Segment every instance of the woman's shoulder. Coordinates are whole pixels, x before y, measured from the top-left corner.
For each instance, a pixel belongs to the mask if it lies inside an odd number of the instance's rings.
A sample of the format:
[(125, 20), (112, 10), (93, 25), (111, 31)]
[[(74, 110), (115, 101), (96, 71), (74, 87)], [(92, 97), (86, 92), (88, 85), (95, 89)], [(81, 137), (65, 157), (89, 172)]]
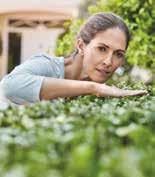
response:
[(64, 57), (60, 57), (52, 56), (48, 54), (44, 53), (38, 53), (40, 54), (33, 55), (25, 60), (26, 61), (22, 63), (14, 68), (14, 70), (10, 73), (11, 75), (18, 74), (28, 73), (29, 74), (41, 75), (49, 77), (53, 76), (55, 77), (59, 77), (63, 78), (64, 76)]
[(34, 59), (42, 59), (46, 60), (44, 59), (51, 61), (55, 60), (59, 62), (63, 62), (64, 61), (64, 57), (62, 56), (58, 57), (58, 56), (51, 55), (47, 53), (41, 53), (33, 55), (27, 60), (25, 61), (28, 61)]

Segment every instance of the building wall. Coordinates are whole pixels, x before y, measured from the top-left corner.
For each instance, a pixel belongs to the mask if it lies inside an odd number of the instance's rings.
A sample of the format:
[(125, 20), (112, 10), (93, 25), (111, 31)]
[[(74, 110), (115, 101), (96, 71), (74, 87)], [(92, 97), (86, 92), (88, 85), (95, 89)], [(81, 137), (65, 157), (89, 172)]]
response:
[(2, 65), (1, 60), (2, 60), (0, 55), (0, 78), (1, 80), (1, 75), (2, 75), (1, 71), (2, 69)]
[(59, 21), (72, 18), (71, 17), (71, 15), (67, 14), (66, 15), (62, 12), (56, 13), (44, 12), (40, 12), (36, 13), (32, 12), (27, 13), (23, 12), (24, 13), (13, 13), (2, 15), (0, 17), (0, 30), (2, 35), (3, 41), (3, 51), (1, 56), (0, 57), (0, 78), (6, 74), (7, 74), (8, 60), (8, 36), (9, 32), (21, 33), (22, 35), (21, 56), (21, 62), (33, 55), (37, 53), (45, 52), (50, 51), (50, 54), (54, 54), (54, 50), (56, 42), (57, 37), (64, 31), (63, 26), (63, 22), (60, 27), (54, 27), (46, 28), (42, 25), (37, 26), (39, 27), (29, 28), (20, 28), (16, 27), (8, 26), (8, 20), (11, 19), (32, 20), (42, 20), (40, 21), (53, 20), (54, 24), (50, 24), (53, 25), (58, 21)]
[[(1, 55), (0, 53), (0, 78), (6, 74), (8, 65), (8, 33), (12, 31), (20, 31), (22, 29), (8, 28), (7, 25), (7, 21), (10, 17), (13, 18), (24, 19), (28, 20), (32, 19), (36, 20), (46, 20), (50, 19), (56, 21), (67, 19), (70, 19), (78, 16), (79, 11), (78, 7), (85, 0), (56, 0), (58, 1), (52, 0), (46, 0), (42, 1), (32, 0), (12, 0), (10, 4), (10, 0), (1, 0), (0, 13), (0, 33), (2, 34), (3, 46), (3, 51)], [(50, 47), (50, 54), (53, 54), (53, 50), (54, 50), (56, 38), (63, 32), (63, 28), (62, 27), (60, 28), (53, 28), (51, 31), (43, 28), (38, 31), (38, 29), (30, 31), (22, 31), (23, 42), (21, 48), (22, 46), (22, 54), (21, 58), (23, 63), (25, 58), (30, 57), (27, 55), (34, 54), (29, 51), (34, 51), (34, 53), (41, 51), (41, 52), (45, 50), (45, 49), (47, 45), (47, 48), (48, 52)], [(32, 35), (34, 39), (34, 40), (30, 40)], [(39, 43), (43, 40), (45, 41), (41, 44)], [(35, 40), (37, 44), (39, 45), (35, 46)]]
[[(2, 45), (1, 43), (2, 47), (2, 51), (3, 49), (3, 34), (4, 26), (5, 18), (2, 14), (0, 17), (0, 31), (1, 39)], [(3, 50), (0, 54), (0, 80), (1, 78), (2, 74), (3, 62), (3, 57), (2, 56), (3, 52), (2, 54)]]
[(21, 58), (22, 62), (26, 59), (32, 55), (39, 53), (43, 53), (51, 51), (49, 52), (51, 53), (49, 54), (54, 55), (55, 45), (56, 45), (56, 41), (59, 35), (64, 31), (63, 28), (47, 29), (44, 27), (40, 27), (42, 28), (38, 30), (32, 29), (31, 31), (27, 31), (25, 30), (22, 35), (22, 43)]

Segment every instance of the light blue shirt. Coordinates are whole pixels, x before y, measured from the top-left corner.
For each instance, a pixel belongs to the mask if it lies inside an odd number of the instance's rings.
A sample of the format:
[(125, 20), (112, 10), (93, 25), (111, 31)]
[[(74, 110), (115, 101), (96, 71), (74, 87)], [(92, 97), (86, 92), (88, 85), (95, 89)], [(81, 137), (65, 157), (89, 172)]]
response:
[(26, 104), (33, 103), (39, 101), (40, 101), (40, 92), (44, 77), (48, 77), (59, 78), (64, 78), (64, 57), (53, 57), (46, 54), (40, 54), (38, 55), (32, 56), (31, 58), (27, 60), (23, 63), (15, 68), (12, 72), (5, 76), (0, 83), (0, 86), (3, 92), (5, 97), (11, 101), (16, 104)]

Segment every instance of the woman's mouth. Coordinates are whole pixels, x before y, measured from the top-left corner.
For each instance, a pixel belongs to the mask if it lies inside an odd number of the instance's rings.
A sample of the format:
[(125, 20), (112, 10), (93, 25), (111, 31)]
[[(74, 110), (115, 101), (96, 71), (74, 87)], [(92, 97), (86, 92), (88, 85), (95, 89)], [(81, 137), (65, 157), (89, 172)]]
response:
[(96, 69), (100, 74), (104, 75), (108, 75), (112, 72), (104, 70), (102, 68), (102, 70), (97, 68)]

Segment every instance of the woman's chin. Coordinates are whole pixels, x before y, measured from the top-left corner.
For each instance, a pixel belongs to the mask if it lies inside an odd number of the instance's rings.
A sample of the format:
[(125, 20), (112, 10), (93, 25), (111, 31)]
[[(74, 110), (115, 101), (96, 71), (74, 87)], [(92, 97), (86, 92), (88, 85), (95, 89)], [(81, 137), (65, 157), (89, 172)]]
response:
[(103, 83), (107, 81), (109, 78), (110, 77), (103, 77), (93, 76), (91, 77), (90, 77), (92, 81), (99, 83)]

